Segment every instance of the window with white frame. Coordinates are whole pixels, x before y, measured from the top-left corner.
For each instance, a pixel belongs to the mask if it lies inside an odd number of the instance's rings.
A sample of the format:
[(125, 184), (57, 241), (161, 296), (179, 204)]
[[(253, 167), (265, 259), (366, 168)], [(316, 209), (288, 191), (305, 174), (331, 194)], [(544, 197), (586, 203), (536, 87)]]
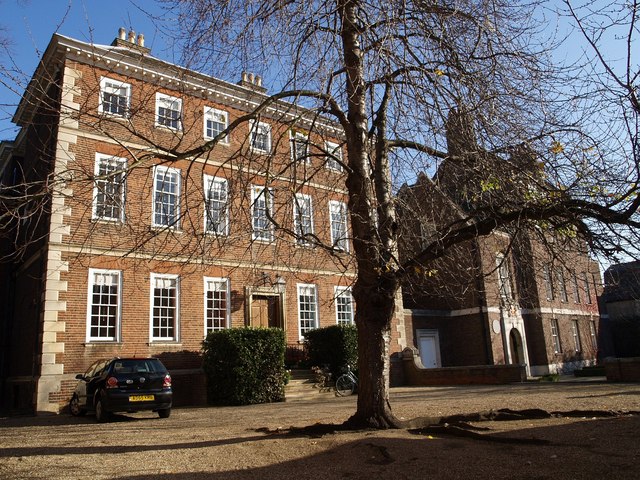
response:
[(354, 320), (353, 298), (349, 287), (335, 287), (336, 320), (338, 325), (344, 325), (353, 324)]
[(342, 164), (343, 160), (342, 154), (342, 150), (340, 145), (336, 143), (328, 141), (325, 141), (324, 146), (327, 154), (325, 158), (325, 164), (328, 169), (339, 171), (343, 170)]
[(543, 268), (543, 278), (545, 286), (546, 298), (548, 301), (552, 301), (554, 298), (554, 293), (552, 280), (550, 268), (547, 264)]
[(498, 283), (500, 295), (503, 301), (513, 300), (513, 292), (512, 290), (510, 274), (508, 262), (504, 255), (498, 254), (496, 258), (496, 262), (498, 274)]
[(558, 354), (562, 353), (562, 349), (560, 337), (559, 327), (557, 319), (551, 319), (551, 326), (552, 344), (554, 349), (554, 353)]
[(228, 184), (226, 179), (212, 176), (204, 174), (205, 203), (205, 231), (219, 235), (228, 235)]
[(560, 301), (564, 303), (568, 302), (568, 298), (565, 280), (564, 275), (562, 268), (557, 268), (556, 273), (557, 282)]
[(99, 113), (124, 118), (128, 116), (130, 108), (131, 88), (130, 84), (105, 77), (102, 77), (100, 83), (100, 101), (98, 109)]
[(154, 191), (153, 214), (153, 225), (157, 227), (178, 227), (180, 211), (180, 169), (159, 166), (154, 167)]
[[(212, 139), (223, 132), (228, 126), (228, 112), (210, 107), (204, 106), (204, 137), (207, 139)], [(226, 136), (219, 141), (222, 143), (228, 143), (228, 137)]]
[(310, 163), (311, 159), (309, 155), (308, 148), (309, 143), (308, 136), (304, 134), (299, 132), (291, 131), (291, 136), (290, 140), (291, 148), (291, 157), (294, 162), (298, 161), (303, 162)]
[(127, 160), (124, 158), (114, 157), (96, 153), (94, 172), (95, 177), (94, 184), (92, 217), (96, 219), (112, 221), (124, 221), (125, 182), (125, 174), (127, 166)]
[(582, 275), (585, 297), (585, 303), (589, 304), (593, 303), (591, 301), (591, 294), (588, 276), (587, 272), (583, 272)]
[(437, 237), (437, 230), (434, 223), (433, 223), (428, 219), (424, 217), (420, 219), (419, 227), (420, 231), (419, 246), (420, 250), (426, 249)]
[(317, 290), (316, 286), (312, 284), (297, 284), (298, 302), (298, 312), (300, 336), (302, 338), (309, 331), (318, 327)]
[(590, 330), (591, 345), (594, 351), (597, 351), (597, 337), (596, 322), (592, 320), (589, 322)]
[(331, 238), (333, 247), (340, 250), (347, 251), (349, 247), (347, 233), (347, 207), (345, 203), (336, 201), (329, 201), (330, 220)]
[(271, 153), (271, 126), (267, 123), (250, 120), (250, 147), (255, 151), (262, 153)]
[(294, 221), (295, 231), (298, 236), (297, 241), (299, 245), (308, 245), (311, 243), (309, 236), (313, 234), (314, 230), (313, 224), (313, 220), (312, 197), (305, 194), (296, 194), (294, 198)]
[(160, 93), (156, 93), (156, 126), (161, 126), (176, 130), (181, 130), (182, 126), (181, 118), (182, 116), (182, 99)]
[(230, 301), (229, 282), (227, 278), (220, 278), (204, 277), (205, 293), (205, 304), (204, 308), (205, 320), (205, 336), (210, 332), (224, 329), (229, 326), (230, 306)]
[(270, 218), (272, 214), (273, 204), (273, 189), (255, 185), (252, 189), (252, 221), (253, 239), (268, 241), (272, 241), (274, 237), (274, 225)]
[(178, 341), (179, 299), (179, 284), (177, 275), (171, 275), (151, 274), (151, 331), (150, 333), (151, 341)]
[(121, 311), (121, 271), (109, 270), (89, 269), (88, 289), (87, 341), (117, 341), (119, 336)]
[(575, 352), (579, 352), (581, 351), (581, 347), (580, 334), (578, 322), (577, 320), (572, 320), (572, 336), (573, 336)]
[(572, 284), (574, 303), (578, 304), (579, 302), (580, 304), (580, 297), (578, 279), (577, 275), (575, 271), (573, 271), (572, 274)]

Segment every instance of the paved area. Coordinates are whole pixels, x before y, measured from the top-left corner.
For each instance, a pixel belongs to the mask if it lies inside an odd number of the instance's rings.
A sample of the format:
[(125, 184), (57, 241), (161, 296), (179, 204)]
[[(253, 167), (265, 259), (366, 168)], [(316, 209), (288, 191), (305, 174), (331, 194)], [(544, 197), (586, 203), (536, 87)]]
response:
[[(505, 408), (520, 410), (535, 408), (553, 412), (583, 411), (577, 416), (558, 415), (544, 420), (529, 419), (505, 422), (477, 422), (473, 437), (459, 436), (447, 430), (414, 432), (407, 430), (345, 432), (322, 435), (289, 434), (289, 426), (301, 427), (317, 423), (339, 423), (347, 419), (355, 409), (356, 397), (309, 400), (239, 407), (176, 408), (169, 419), (160, 419), (153, 413), (118, 415), (113, 423), (97, 424), (92, 416), (79, 419), (65, 415), (0, 419), (0, 478), (15, 479), (243, 479), (313, 479), (317, 478), (372, 479), (382, 478), (409, 479), (425, 478), (626, 479), (640, 478), (640, 416), (627, 414), (640, 411), (640, 384), (615, 384), (590, 380), (570, 383), (529, 383), (505, 386), (439, 387), (409, 387), (392, 389), (391, 404), (395, 415), (405, 418), (444, 416)], [(608, 411), (625, 412), (615, 416), (601, 416)]]

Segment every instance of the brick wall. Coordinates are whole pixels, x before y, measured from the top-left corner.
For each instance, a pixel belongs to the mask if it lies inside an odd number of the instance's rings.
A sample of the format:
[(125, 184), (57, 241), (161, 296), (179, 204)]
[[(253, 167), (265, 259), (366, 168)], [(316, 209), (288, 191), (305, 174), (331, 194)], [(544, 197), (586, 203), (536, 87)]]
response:
[(607, 358), (605, 361), (605, 370), (608, 381), (619, 382), (640, 382), (640, 358), (637, 357), (633, 358)]
[(417, 364), (419, 357), (417, 351), (408, 348), (403, 351), (403, 364), (405, 380), (407, 385), (421, 386), (434, 385), (458, 385), (481, 384), (503, 384), (521, 382), (527, 379), (524, 365), (489, 365), (431, 368), (420, 368)]

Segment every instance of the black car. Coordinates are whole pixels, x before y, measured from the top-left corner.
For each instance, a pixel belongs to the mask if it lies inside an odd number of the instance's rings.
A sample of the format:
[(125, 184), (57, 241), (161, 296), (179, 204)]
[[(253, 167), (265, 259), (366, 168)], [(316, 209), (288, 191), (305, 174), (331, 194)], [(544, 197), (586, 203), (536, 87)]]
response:
[(113, 412), (134, 412), (146, 410), (156, 411), (162, 419), (170, 416), (172, 401), (171, 376), (158, 358), (111, 358), (97, 361), (83, 374), (75, 376), (79, 381), (71, 400), (70, 407), (71, 414), (75, 416), (83, 415), (89, 411), (95, 412), (97, 422), (107, 422)]

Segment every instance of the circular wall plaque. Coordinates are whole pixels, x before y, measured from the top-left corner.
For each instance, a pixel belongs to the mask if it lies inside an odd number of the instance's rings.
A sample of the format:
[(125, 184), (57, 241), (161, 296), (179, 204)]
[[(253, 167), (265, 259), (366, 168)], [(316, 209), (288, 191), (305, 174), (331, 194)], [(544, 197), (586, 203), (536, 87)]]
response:
[(500, 333), (501, 329), (501, 325), (499, 320), (494, 320), (492, 326), (493, 331), (497, 334)]

